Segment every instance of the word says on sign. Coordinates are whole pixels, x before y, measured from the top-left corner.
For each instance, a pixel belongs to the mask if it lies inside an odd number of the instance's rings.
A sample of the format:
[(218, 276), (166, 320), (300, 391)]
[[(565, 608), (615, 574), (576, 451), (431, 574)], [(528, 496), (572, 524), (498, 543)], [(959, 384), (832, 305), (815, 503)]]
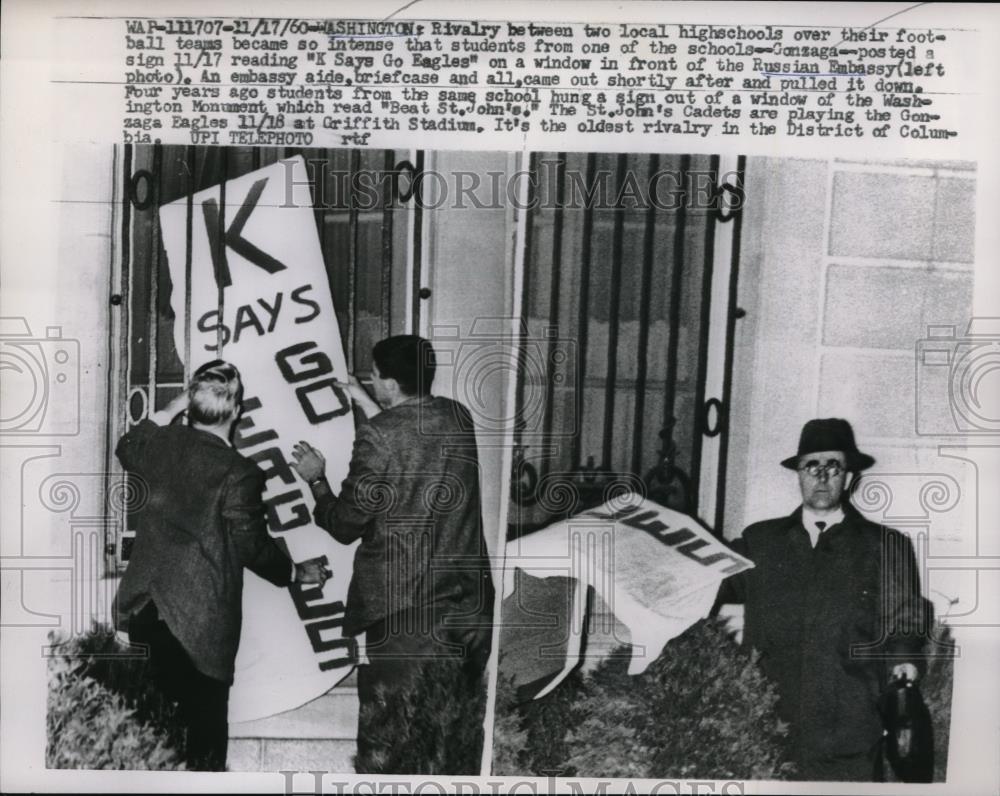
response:
[[(256, 299), (256, 307), (252, 304), (246, 304), (236, 307), (232, 323), (221, 322), (219, 309), (211, 310), (203, 314), (197, 321), (197, 329), (204, 334), (221, 331), (223, 347), (231, 342), (238, 343), (245, 330), (252, 329), (260, 337), (275, 331), (284, 303), (284, 293), (279, 291), (271, 302), (261, 298)], [(308, 323), (320, 314), (320, 305), (306, 295), (315, 288), (310, 284), (305, 284), (289, 292), (290, 302), (308, 309), (304, 314), (298, 314), (293, 319), (296, 324)], [(214, 352), (218, 345), (214, 342), (204, 345), (205, 350)]]

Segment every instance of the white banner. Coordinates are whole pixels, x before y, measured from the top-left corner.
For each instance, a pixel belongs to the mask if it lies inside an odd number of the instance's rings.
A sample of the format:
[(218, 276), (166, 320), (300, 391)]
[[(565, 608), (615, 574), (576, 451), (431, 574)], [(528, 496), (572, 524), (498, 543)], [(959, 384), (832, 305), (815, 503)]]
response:
[[(538, 647), (540, 656), (552, 657), (548, 650), (565, 648), (565, 659), (548, 665), (553, 678), (534, 694), (535, 698), (546, 695), (579, 664), (585, 623), (586, 594), (589, 586), (630, 631), (632, 650), (629, 674), (641, 674), (660, 654), (667, 643), (709, 612), (722, 579), (752, 567), (753, 563), (731, 551), (693, 518), (631, 493), (614, 499), (597, 508), (507, 543), (504, 588), (504, 632), (511, 647), (519, 645), (516, 636), (520, 631), (528, 642), (522, 648)], [(557, 605), (531, 604), (539, 600), (517, 586), (517, 569), (533, 578), (569, 578), (575, 581), (567, 613)], [(539, 660), (515, 660), (504, 665), (516, 685), (539, 684)], [(538, 644), (540, 622), (524, 623), (523, 616), (559, 619), (545, 635), (548, 643)], [(526, 657), (524, 648), (517, 657)]]
[[(171, 297), (176, 347), (182, 359), (189, 349), (191, 369), (219, 356), (240, 369), (245, 384), (244, 411), (234, 445), (268, 474), (265, 499), (271, 535), (283, 541), (295, 562), (326, 554), (334, 574), (322, 590), (315, 586), (278, 588), (247, 571), (244, 588), (242, 632), (230, 702), (230, 722), (247, 721), (292, 709), (324, 693), (349, 673), (358, 656), (355, 641), (342, 637), (342, 622), (355, 546), (342, 546), (311, 522), (313, 503), (310, 491), (290, 467), (292, 445), (305, 439), (327, 454), (327, 476), (336, 489), (347, 472), (354, 433), (350, 401), (331, 381), (346, 380), (347, 370), (316, 225), (304, 159), (297, 156), (224, 183), (224, 207), (220, 208), (220, 185), (194, 194), (188, 244), (188, 197), (161, 207), (160, 222), (173, 288)], [(190, 316), (184, 309), (189, 290)], [(186, 277), (190, 251), (190, 287)]]

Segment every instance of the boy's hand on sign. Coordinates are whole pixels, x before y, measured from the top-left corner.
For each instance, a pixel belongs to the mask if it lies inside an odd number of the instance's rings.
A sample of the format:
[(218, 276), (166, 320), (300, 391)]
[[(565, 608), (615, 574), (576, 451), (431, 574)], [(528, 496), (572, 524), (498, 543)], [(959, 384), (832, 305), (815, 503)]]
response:
[(346, 381), (339, 380), (335, 380), (334, 384), (348, 395), (352, 400), (362, 402), (368, 400), (372, 400), (358, 378), (353, 375), (349, 375)]
[(293, 447), (292, 455), (293, 459), (291, 466), (305, 482), (311, 484), (323, 478), (325, 474), (325, 459), (321, 453), (305, 441), (301, 441)]
[(332, 572), (327, 565), (327, 558), (324, 556), (301, 562), (296, 564), (296, 581), (301, 583), (313, 585), (318, 585), (322, 588), (327, 580), (332, 576)]
[(349, 375), (347, 381), (335, 381), (335, 385), (349, 396), (367, 418), (371, 418), (378, 414), (381, 410), (378, 404), (372, 397), (357, 377), (353, 375)]

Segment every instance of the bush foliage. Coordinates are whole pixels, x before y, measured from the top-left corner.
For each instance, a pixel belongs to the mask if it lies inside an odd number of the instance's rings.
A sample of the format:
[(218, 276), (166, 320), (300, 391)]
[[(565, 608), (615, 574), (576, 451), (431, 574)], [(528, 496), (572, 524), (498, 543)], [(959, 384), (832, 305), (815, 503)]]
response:
[[(504, 676), (501, 659), (494, 731), (494, 774), (578, 777), (760, 779), (789, 779), (795, 772), (786, 752), (788, 726), (776, 716), (777, 692), (757, 666), (758, 654), (737, 644), (719, 620), (704, 620), (669, 643), (660, 657), (640, 676), (627, 675), (627, 656), (621, 650), (585, 677), (576, 671), (545, 698), (518, 705), (511, 681)], [(935, 781), (945, 781), (950, 721), (954, 648), (947, 627), (936, 627), (937, 643), (920, 686), (934, 723)]]
[[(495, 713), (493, 769), (495, 774), (580, 777), (784, 779), (794, 774), (784, 752), (787, 728), (776, 716), (777, 693), (758, 668), (756, 654), (738, 646), (718, 620), (705, 620), (671, 642), (642, 675), (627, 675), (627, 656), (619, 651), (586, 677), (576, 671), (545, 698), (518, 705), (510, 680), (504, 677), (502, 658)], [(51, 639), (56, 650), (49, 663), (48, 736), (46, 763), (49, 768), (183, 770), (183, 738), (172, 705), (155, 687), (147, 670), (148, 662), (119, 642), (111, 629), (96, 625), (88, 635), (63, 642)], [(386, 752), (357, 762), (357, 772), (380, 774), (476, 774), (480, 766), (485, 685), (463, 677), (457, 668), (440, 666), (415, 689), (390, 692), (370, 721), (382, 730), (378, 743)], [(936, 628), (937, 643), (920, 686), (934, 723), (935, 781), (945, 781), (950, 719), (954, 647), (947, 627)]]
[(793, 772), (786, 758), (787, 726), (776, 717), (777, 693), (758, 668), (756, 654), (739, 647), (719, 621), (706, 619), (672, 641), (642, 675), (627, 674), (627, 655), (620, 652), (602, 663), (587, 677), (575, 673), (545, 698), (517, 706), (510, 682), (502, 677), (498, 695), (494, 742), (494, 773), (631, 778), (694, 777), (724, 779), (783, 779)]
[(147, 671), (148, 661), (118, 641), (113, 630), (96, 624), (89, 634), (66, 641), (49, 636), (55, 651), (49, 662), (46, 765), (50, 768), (161, 770), (184, 770), (181, 729), (175, 720), (175, 708), (153, 685)]
[(362, 706), (361, 723), (370, 728), (373, 753), (355, 756), (355, 772), (372, 774), (477, 775), (481, 769), (486, 693), (485, 676), (469, 677), (461, 661), (444, 660), (424, 667), (424, 675), (410, 688), (396, 688), (383, 692), (379, 704)]

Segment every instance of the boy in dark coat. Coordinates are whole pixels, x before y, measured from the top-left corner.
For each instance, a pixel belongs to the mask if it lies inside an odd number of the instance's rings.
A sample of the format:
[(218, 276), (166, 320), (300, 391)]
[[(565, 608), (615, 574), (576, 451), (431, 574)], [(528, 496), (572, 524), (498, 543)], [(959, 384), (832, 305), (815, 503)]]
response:
[[(132, 517), (138, 529), (130, 561), (115, 600), (116, 625), (128, 631), (131, 642), (148, 645), (152, 674), (167, 696), (177, 701), (186, 736), (185, 755), (188, 769), (225, 771), (228, 736), (228, 699), (241, 629), (243, 571), (245, 567), (281, 588), (295, 581), (323, 584), (329, 574), (319, 559), (295, 565), (267, 532), (262, 494), (266, 476), (258, 466), (231, 447), (230, 435), (240, 411), (243, 388), (237, 368), (217, 359), (198, 368), (185, 392), (128, 431), (119, 441), (115, 452), (126, 471), (145, 482), (149, 499)], [(190, 424), (172, 422), (185, 411)]]
[[(494, 594), (488, 553), (482, 529), (478, 460), (473, 418), (465, 407), (450, 399), (429, 394), (436, 366), (431, 343), (417, 336), (403, 335), (384, 339), (373, 348), (373, 400), (356, 379), (344, 386), (368, 420), (358, 426), (349, 472), (336, 496), (326, 481), (323, 455), (304, 440), (294, 450), (296, 472), (309, 483), (316, 498), (315, 520), (338, 541), (347, 545), (359, 539), (345, 613), (344, 634), (365, 639), (365, 657), (358, 669), (359, 716), (357, 773), (402, 773), (474, 774), (467, 760), (434, 772), (392, 769), (383, 762), (400, 749), (390, 750), (380, 709), (388, 695), (412, 695), (417, 704), (409, 726), (400, 728), (392, 746), (421, 748), (423, 727), (433, 726), (438, 707), (415, 696), (423, 685), (454, 676), (453, 694), (469, 698), (468, 712), (481, 710), (481, 677), (490, 654)], [(464, 739), (450, 738), (448, 742), (456, 745)]]

